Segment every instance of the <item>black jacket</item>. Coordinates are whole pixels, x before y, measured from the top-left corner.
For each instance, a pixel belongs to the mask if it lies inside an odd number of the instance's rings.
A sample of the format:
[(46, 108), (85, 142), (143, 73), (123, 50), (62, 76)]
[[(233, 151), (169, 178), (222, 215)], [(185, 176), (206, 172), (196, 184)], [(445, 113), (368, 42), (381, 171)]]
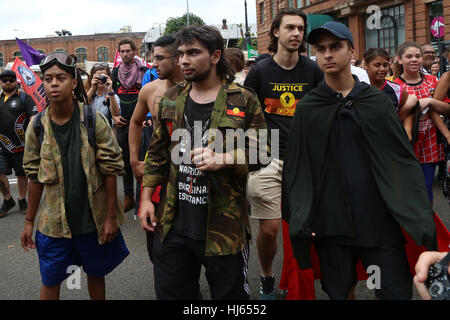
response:
[[(289, 135), (285, 162), (283, 168), (282, 193), (282, 216), (289, 224), (289, 232), (295, 257), (302, 269), (311, 267), (309, 252), (312, 231), (322, 238), (334, 236), (354, 236), (355, 232), (351, 217), (351, 209), (341, 170), (338, 164), (338, 156), (337, 138), (333, 135), (332, 127), (336, 114), (346, 103), (328, 91), (326, 85), (322, 84), (307, 95), (299, 102)], [(360, 126), (365, 147), (369, 158), (372, 174), (389, 212), (401, 227), (413, 238), (417, 245), (426, 245), (430, 251), (437, 248), (436, 232), (433, 220), (433, 212), (427, 194), (422, 171), (390, 99), (379, 90), (364, 84), (360, 84), (361, 88), (358, 95), (352, 98), (351, 106), (355, 111)]]

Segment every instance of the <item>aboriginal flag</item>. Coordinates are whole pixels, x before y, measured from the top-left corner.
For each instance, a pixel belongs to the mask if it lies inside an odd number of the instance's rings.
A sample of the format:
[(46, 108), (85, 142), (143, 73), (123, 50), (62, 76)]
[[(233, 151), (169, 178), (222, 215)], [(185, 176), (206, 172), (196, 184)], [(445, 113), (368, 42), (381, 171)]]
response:
[(234, 106), (232, 105), (227, 105), (227, 115), (235, 116), (244, 118), (245, 116), (245, 107)]

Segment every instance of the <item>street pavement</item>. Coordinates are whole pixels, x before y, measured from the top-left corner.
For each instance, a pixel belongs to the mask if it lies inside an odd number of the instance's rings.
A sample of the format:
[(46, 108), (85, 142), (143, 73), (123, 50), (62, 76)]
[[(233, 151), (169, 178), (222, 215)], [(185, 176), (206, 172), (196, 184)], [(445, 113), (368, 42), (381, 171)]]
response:
[[(33, 250), (27, 253), (21, 248), (20, 238), (24, 223), (24, 214), (20, 213), (17, 204), (6, 217), (0, 219), (0, 300), (32, 300), (39, 299), (41, 280), (37, 252)], [(106, 277), (107, 299), (122, 300), (152, 300), (156, 299), (153, 284), (153, 267), (148, 257), (144, 232), (140, 229), (139, 222), (134, 220), (132, 211), (128, 211), (127, 216), (127, 222), (121, 227), (130, 254), (121, 265)], [(252, 219), (251, 223), (253, 239), (250, 249), (249, 268), (248, 275), (252, 300), (257, 300), (259, 296), (259, 282), (260, 268), (258, 260), (255, 241), (258, 230), (258, 223)], [(81, 271), (81, 289), (69, 289), (65, 280), (61, 286), (61, 299), (70, 300), (89, 300), (85, 273)], [(435, 197), (434, 208), (445, 225), (450, 229), (450, 208), (435, 180), (434, 193)], [(282, 247), (281, 226), (278, 241), (278, 252), (273, 263), (278, 283), (281, 274), (283, 253)], [(355, 289), (357, 299), (374, 300), (374, 292), (368, 289), (365, 282), (360, 281)], [(205, 300), (210, 298), (207, 282), (202, 271), (201, 282), (201, 292)], [(317, 300), (328, 300), (327, 296), (321, 289), (318, 279), (315, 283), (316, 289)], [(17, 184), (12, 184), (11, 189), (14, 198), (17, 202)], [(122, 187), (121, 178), (118, 179), (119, 197), (122, 198)], [(278, 292), (278, 299), (283, 299), (283, 292)], [(413, 299), (419, 299), (415, 290)], [(15, 179), (11, 175), (9, 179)]]

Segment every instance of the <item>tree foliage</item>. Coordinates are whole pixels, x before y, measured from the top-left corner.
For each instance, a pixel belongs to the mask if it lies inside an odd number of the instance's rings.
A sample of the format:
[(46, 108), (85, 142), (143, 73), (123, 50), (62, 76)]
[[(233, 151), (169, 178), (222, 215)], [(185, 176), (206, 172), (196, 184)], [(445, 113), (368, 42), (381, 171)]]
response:
[[(168, 18), (166, 22), (166, 28), (164, 34), (165, 35), (172, 34), (177, 32), (183, 28), (187, 26), (187, 14), (184, 14), (183, 16), (175, 18)], [(189, 26), (200, 25), (205, 25), (205, 22), (199, 17), (192, 13), (190, 13), (189, 16)]]

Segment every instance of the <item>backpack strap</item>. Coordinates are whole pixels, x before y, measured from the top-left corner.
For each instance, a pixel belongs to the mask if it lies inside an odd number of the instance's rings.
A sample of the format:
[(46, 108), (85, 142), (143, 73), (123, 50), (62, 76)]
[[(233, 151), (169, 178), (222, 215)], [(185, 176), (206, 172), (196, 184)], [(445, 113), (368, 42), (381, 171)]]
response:
[(84, 120), (84, 124), (87, 130), (89, 143), (96, 153), (97, 150), (96, 143), (96, 136), (95, 132), (96, 124), (96, 112), (94, 108), (86, 105), (83, 106)]
[[(94, 108), (85, 105), (83, 110), (84, 114), (84, 124), (87, 130), (89, 143), (96, 153), (97, 150), (96, 143), (95, 129), (96, 127), (96, 113)], [(43, 111), (38, 113), (35, 117), (34, 123), (33, 127), (40, 146), (42, 145), (43, 138), (44, 134), (44, 128), (41, 120), (46, 110), (45, 108)]]
[(46, 110), (45, 108), (44, 110), (40, 112), (35, 116), (34, 125), (33, 125), (36, 137), (37, 137), (39, 144), (40, 147), (42, 144), (44, 134), (44, 130), (41, 119), (44, 114)]

